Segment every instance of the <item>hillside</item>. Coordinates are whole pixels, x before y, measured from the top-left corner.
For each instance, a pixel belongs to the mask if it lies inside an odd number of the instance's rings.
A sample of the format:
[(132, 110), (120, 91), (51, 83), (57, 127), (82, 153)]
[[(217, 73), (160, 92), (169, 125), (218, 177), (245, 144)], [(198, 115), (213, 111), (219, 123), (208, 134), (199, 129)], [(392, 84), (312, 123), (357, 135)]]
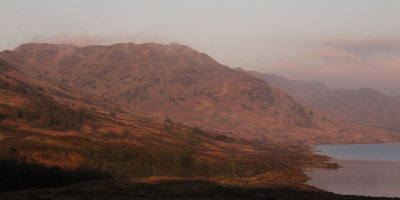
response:
[(287, 79), (277, 75), (250, 71), (249, 73), (255, 76), (263, 79), (273, 85), (285, 91), (292, 96), (299, 102), (305, 105), (319, 110), (334, 118), (352, 122), (362, 125), (387, 129), (396, 131), (400, 131), (400, 99), (392, 96), (385, 95), (371, 89), (366, 88), (357, 90), (347, 89), (330, 89), (321, 83), (313, 81), (300, 81)]
[(371, 129), (347, 123), (336, 121), (315, 110), (304, 107), (283, 91), (271, 86), (262, 80), (220, 64), (205, 54), (196, 51), (186, 46), (176, 44), (164, 45), (152, 43), (140, 44), (124, 43), (107, 46), (89, 46), (80, 48), (69, 45), (39, 44), (28, 44), (22, 45), (13, 51), (4, 51), (0, 53), (1, 58), (12, 64), (22, 72), (34, 78), (55, 83), (62, 83), (82, 91), (109, 99), (114, 103), (121, 106), (128, 107), (136, 112), (145, 113), (195, 125), (199, 127), (221, 130), (242, 136), (276, 142), (316, 144), (327, 143), (367, 143), (396, 141), (400, 138), (398, 134), (375, 129)]
[(206, 131), (196, 127), (174, 122), (170, 120), (120, 112), (113, 104), (102, 101), (100, 97), (88, 94), (27, 77), (8, 63), (0, 60), (0, 191), (39, 187), (58, 186), (95, 179), (114, 178), (132, 179), (168, 177), (222, 181), (243, 185), (300, 184), (308, 179), (302, 172), (303, 167), (316, 166), (329, 167), (330, 165), (322, 162), (328, 159), (323, 156), (312, 155), (310, 150), (307, 146), (270, 144), (257, 142), (238, 137), (225, 135), (225, 133), (216, 131)]

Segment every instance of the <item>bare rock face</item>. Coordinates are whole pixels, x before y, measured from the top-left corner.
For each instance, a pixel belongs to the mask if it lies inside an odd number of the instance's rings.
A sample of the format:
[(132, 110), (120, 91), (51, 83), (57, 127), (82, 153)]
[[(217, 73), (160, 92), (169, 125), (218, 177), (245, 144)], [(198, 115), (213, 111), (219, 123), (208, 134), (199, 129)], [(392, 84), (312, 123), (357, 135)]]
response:
[(392, 133), (358, 126), (333, 120), (315, 110), (307, 108), (298, 103), (290, 96), (281, 90), (271, 86), (261, 79), (252, 76), (244, 72), (234, 70), (217, 62), (207, 55), (180, 44), (174, 44), (164, 45), (152, 43), (141, 44), (124, 43), (108, 46), (89, 46), (80, 48), (70, 45), (40, 44), (24, 44), (12, 51), (4, 51), (0, 53), (0, 57), (13, 65), (27, 75), (42, 80), (66, 84), (80, 90), (107, 98), (120, 105), (127, 106), (137, 111), (170, 118), (174, 121), (186, 122), (204, 128), (220, 129), (234, 134), (272, 141), (298, 143), (339, 143), (392, 141), (399, 137)]

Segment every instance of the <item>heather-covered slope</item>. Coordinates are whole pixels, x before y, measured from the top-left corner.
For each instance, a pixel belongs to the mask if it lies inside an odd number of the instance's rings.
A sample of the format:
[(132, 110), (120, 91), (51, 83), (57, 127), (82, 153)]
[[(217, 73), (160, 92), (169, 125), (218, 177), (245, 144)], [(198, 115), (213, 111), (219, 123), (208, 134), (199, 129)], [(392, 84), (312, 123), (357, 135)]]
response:
[[(30, 78), (24, 75), (7, 63), (0, 61), (0, 164), (0, 190), (21, 189), (33, 187), (42, 187), (52, 185), (63, 185), (81, 181), (109, 177), (128, 179), (165, 176), (195, 179), (211, 179), (217, 181), (226, 181), (249, 184), (296, 184), (304, 182), (307, 178), (300, 169), (307, 166), (321, 166), (321, 162), (328, 158), (322, 156), (312, 155), (308, 147), (271, 144), (256, 142), (215, 131), (205, 131), (196, 127), (180, 124), (167, 119), (152, 118), (120, 112), (110, 103), (101, 101), (99, 97)], [(35, 180), (42, 175), (41, 180)]]
[(91, 46), (80, 48), (69, 45), (37, 44), (25, 44), (12, 51), (5, 51), (0, 53), (0, 57), (15, 65), (18, 69), (32, 77), (48, 81), (67, 84), (76, 89), (108, 98), (119, 105), (128, 107), (141, 112), (170, 118), (174, 121), (181, 121), (205, 128), (218, 129), (255, 138), (278, 142), (303, 143), (341, 143), (364, 142), (387, 142), (396, 140), (400, 137), (389, 132), (365, 128), (333, 120), (314, 110), (305, 108), (284, 92), (269, 85), (264, 81), (242, 72), (231, 69), (218, 63), (208, 56), (185, 46), (177, 44), (163, 45), (151, 43), (143, 44), (124, 43), (107, 46)]
[(395, 97), (388, 96), (368, 88), (356, 90), (346, 89), (330, 89), (321, 83), (313, 81), (300, 81), (287, 79), (273, 74), (262, 73), (251, 71), (249, 73), (263, 79), (273, 85), (285, 91), (294, 97), (298, 101), (303, 104), (317, 109), (327, 114), (332, 117), (343, 120), (353, 122), (358, 124), (398, 131), (400, 131), (400, 99)]

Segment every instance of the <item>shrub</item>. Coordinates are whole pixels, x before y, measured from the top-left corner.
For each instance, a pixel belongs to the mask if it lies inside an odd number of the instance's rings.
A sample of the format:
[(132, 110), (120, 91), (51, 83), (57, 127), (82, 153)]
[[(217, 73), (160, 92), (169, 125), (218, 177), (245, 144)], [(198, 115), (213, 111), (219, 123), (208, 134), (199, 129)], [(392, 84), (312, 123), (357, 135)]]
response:
[(202, 135), (207, 135), (207, 133), (199, 128), (198, 127), (194, 127), (192, 131), (193, 134)]
[(166, 123), (170, 124), (173, 123), (171, 119), (167, 117), (165, 120), (165, 124)]
[(6, 81), (0, 80), (0, 89), (9, 89), (10, 87), (8, 83)]
[(119, 135), (113, 131), (108, 131), (108, 132), (101, 134), (101, 138), (102, 137), (106, 139), (118, 139), (119, 137)]
[(122, 131), (121, 136), (122, 139), (132, 139), (133, 137), (133, 136), (128, 129), (126, 129)]
[(174, 128), (172, 120), (170, 118), (166, 118), (163, 125), (165, 130), (172, 130)]

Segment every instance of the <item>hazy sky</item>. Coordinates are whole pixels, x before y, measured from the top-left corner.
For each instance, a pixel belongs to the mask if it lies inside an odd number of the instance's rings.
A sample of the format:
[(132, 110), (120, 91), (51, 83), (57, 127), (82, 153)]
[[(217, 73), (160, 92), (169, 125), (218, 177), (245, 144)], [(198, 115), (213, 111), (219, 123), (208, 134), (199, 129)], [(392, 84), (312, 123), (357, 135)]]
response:
[(81, 45), (132, 41), (141, 43), (150, 41), (164, 43), (177, 42), (185, 44), (208, 54), (224, 65), (279, 74), (293, 79), (321, 81), (334, 88), (356, 88), (369, 87), (400, 97), (400, 0), (277, 0), (273, 1), (263, 0), (240, 0), (197, 0), (161, 0), (157, 1), (147, 0), (138, 1), (130, 0), (107, 0), (70, 0), (66, 1), (44, 0), (0, 0), (0, 50), (11, 49), (25, 42), (45, 42), (70, 43)]

